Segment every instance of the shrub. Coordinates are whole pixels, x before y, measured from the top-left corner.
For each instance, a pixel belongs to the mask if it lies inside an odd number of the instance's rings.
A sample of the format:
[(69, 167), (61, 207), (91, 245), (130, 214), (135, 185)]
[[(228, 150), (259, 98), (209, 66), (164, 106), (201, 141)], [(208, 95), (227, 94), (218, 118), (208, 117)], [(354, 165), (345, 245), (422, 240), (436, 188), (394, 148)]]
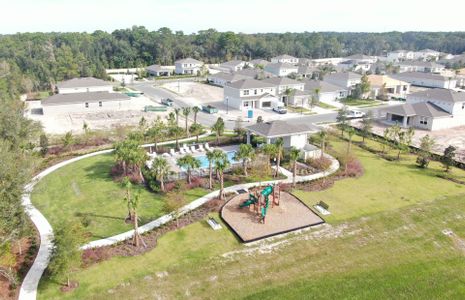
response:
[(321, 157), (317, 158), (310, 158), (306, 160), (306, 163), (310, 166), (319, 171), (326, 171), (331, 165), (331, 160), (326, 157)]
[(352, 156), (348, 156), (341, 160), (343, 161), (340, 160), (341, 164), (343, 167), (342, 175), (349, 177), (359, 177), (363, 175), (364, 171), (363, 167), (359, 160)]

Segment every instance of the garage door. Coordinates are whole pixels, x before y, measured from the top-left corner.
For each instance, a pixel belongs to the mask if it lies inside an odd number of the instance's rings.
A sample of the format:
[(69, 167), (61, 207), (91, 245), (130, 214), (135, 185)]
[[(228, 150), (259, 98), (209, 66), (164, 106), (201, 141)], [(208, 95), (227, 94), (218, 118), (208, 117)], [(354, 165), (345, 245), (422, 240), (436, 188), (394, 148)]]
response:
[(262, 108), (270, 108), (271, 106), (271, 101), (266, 101), (262, 102)]

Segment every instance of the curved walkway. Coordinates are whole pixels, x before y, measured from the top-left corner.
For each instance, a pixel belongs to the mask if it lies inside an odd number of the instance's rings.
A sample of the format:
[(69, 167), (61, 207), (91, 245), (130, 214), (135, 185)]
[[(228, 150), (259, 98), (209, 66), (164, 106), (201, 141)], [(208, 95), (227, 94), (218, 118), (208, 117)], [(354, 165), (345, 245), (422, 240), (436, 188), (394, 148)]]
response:
[[(37, 175), (33, 179), (25, 188), (25, 193), (22, 198), (22, 204), (39, 232), (41, 241), (39, 251), (33, 264), (23, 281), (20, 290), (18, 300), (35, 300), (37, 295), (37, 288), (41, 277), (49, 262), (52, 246), (53, 234), (53, 230), (50, 224), (40, 211), (33, 206), (31, 202), (30, 196), (35, 185), (44, 177), (58, 169), (67, 165), (86, 158), (107, 153), (111, 153), (114, 149), (109, 149), (88, 154), (67, 160), (48, 168)], [(110, 237), (104, 239), (96, 240), (82, 246), (81, 249), (86, 249), (95, 248), (112, 245), (131, 238), (134, 233), (134, 229), (126, 232)], [(236, 185), (225, 188), (225, 192), (235, 192), (240, 189), (248, 189), (258, 185), (281, 183), (292, 183), (292, 173), (280, 166), (280, 171), (288, 178), (263, 182), (258, 182)], [(328, 155), (324, 155), (331, 160), (331, 165), (329, 169), (323, 172), (305, 176), (296, 176), (296, 182), (301, 182), (314, 180), (331, 175), (339, 169), (339, 162), (334, 158)], [(180, 209), (177, 214), (182, 215), (199, 207), (218, 196), (220, 190), (216, 190), (188, 204)], [(151, 222), (139, 227), (139, 233), (144, 233), (165, 224), (173, 219), (174, 214), (167, 214)], [(179, 142), (184, 142), (193, 140), (195, 138), (180, 139)], [(167, 141), (157, 145), (164, 145), (172, 143), (174, 141)], [(144, 147), (153, 146), (153, 144), (145, 144)], [(210, 134), (207, 133), (199, 137), (205, 137)]]
[[(108, 149), (87, 154), (61, 162), (46, 169), (35, 176), (29, 184), (25, 186), (25, 191), (22, 197), (22, 204), (25, 208), (25, 210), (38, 230), (40, 238), (40, 245), (38, 253), (33, 264), (22, 282), (18, 298), (18, 300), (36, 300), (37, 288), (41, 277), (49, 262), (52, 246), (53, 234), (53, 230), (50, 224), (41, 212), (32, 205), (31, 198), (31, 194), (35, 185), (44, 177), (60, 168), (80, 160), (94, 156), (113, 152), (115, 149)], [(180, 139), (179, 142), (181, 143), (195, 140), (195, 136), (190, 138)], [(168, 141), (158, 143), (160, 146), (173, 143), (175, 141)], [(211, 134), (208, 130), (205, 134), (199, 136), (200, 139), (208, 136)], [(141, 145), (144, 147), (154, 146), (154, 143)]]

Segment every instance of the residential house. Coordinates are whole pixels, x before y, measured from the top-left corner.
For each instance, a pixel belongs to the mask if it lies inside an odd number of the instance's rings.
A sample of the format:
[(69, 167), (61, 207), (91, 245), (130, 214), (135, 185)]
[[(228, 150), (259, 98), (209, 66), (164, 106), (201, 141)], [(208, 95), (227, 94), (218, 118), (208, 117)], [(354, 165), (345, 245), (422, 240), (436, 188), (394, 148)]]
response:
[(339, 72), (341, 73), (337, 73), (329, 74), (324, 77), (324, 81), (336, 85), (346, 88), (349, 90), (349, 96), (351, 92), (351, 91), (356, 85), (361, 83), (361, 81), (362, 75), (356, 73), (350, 72)]
[(265, 72), (266, 71), (275, 75), (276, 76), (281, 77), (285, 77), (298, 72), (298, 67), (292, 64), (279, 62), (281, 63), (272, 63), (268, 64), (265, 68)]
[(274, 78), (270, 78), (262, 80), (262, 81), (273, 85), (276, 86), (276, 90), (275, 94), (278, 98), (279, 96), (280, 101), (287, 104), (289, 101), (289, 96), (290, 98), (292, 92), (295, 91), (299, 90), (300, 91), (304, 91), (304, 84), (303, 82), (284, 77), (276, 77)]
[(124, 94), (118, 93), (111, 93), (107, 91), (92, 91), (90, 92), (56, 94), (45, 99), (41, 103), (44, 115), (47, 116), (51, 116), (59, 114), (82, 113), (108, 111), (129, 110), (131, 107), (131, 98)]
[(56, 85), (56, 89), (59, 94), (83, 93), (90, 92), (109, 92), (109, 93), (113, 91), (113, 86), (110, 82), (99, 79), (92, 77), (83, 77), (81, 78), (75, 78), (61, 82)]
[(259, 68), (259, 67), (263, 68), (270, 63), (269, 61), (262, 59), (255, 59), (253, 60), (252, 60), (247, 63), (250, 67), (255, 68)]
[(170, 76), (173, 70), (167, 67), (155, 64), (147, 67), (146, 66), (146, 70), (149, 75), (157, 77), (164, 76)]
[(207, 81), (212, 84), (223, 87), (228, 83), (248, 78), (250, 78), (251, 77), (235, 73), (231, 73), (219, 72), (220, 73), (213, 74), (209, 74), (207, 77)]
[(334, 66), (339, 64), (345, 60), (344, 58), (340, 57), (337, 57), (333, 58), (328, 58), (312, 59), (311, 61), (312, 65), (317, 66), (333, 65)]
[(325, 81), (315, 80), (303, 80), (304, 84), (304, 91), (308, 92), (311, 97), (315, 97), (318, 101), (327, 102), (331, 102), (347, 98), (349, 92), (348, 88), (338, 85), (333, 84)]
[(228, 83), (224, 86), (224, 103), (229, 107), (241, 110), (260, 108), (271, 108), (283, 104), (276, 96), (276, 87), (274, 84), (253, 79), (243, 79), (241, 80)]
[(371, 96), (374, 98), (381, 98), (387, 100), (392, 98), (399, 99), (405, 99), (409, 93), (410, 89), (410, 83), (401, 80), (395, 79), (387, 75), (368, 75), (368, 80), (370, 83), (372, 94)]
[(240, 60), (234, 60), (226, 62), (220, 64), (219, 68), (225, 71), (234, 72), (242, 70), (245, 67), (246, 63), (247, 62)]
[(414, 52), (413, 51), (405, 50), (396, 50), (387, 53), (387, 61), (394, 62), (408, 60), (413, 60), (415, 56)]
[(451, 88), (455, 88), (457, 84), (457, 80), (452, 77), (448, 77), (436, 74), (417, 72), (404, 72), (406, 73), (393, 74), (390, 76), (396, 79), (408, 82), (412, 85), (433, 88), (444, 88), (448, 89)]
[(299, 59), (295, 57), (285, 54), (283, 55), (282, 55), (271, 58), (271, 63), (277, 64), (278, 63), (284, 63), (291, 64), (295, 65), (299, 63)]
[(258, 79), (258, 80), (267, 78), (276, 77), (275, 75), (269, 72), (265, 71), (261, 69), (253, 69), (247, 68), (249, 69), (245, 69), (235, 72), (235, 74), (244, 76), (244, 77), (252, 79)]
[(411, 127), (428, 130), (437, 130), (450, 128), (465, 125), (465, 93), (455, 91), (447, 89), (432, 89), (415, 93), (408, 95), (406, 104), (395, 106), (391, 106), (383, 110), (386, 114), (386, 122), (391, 123), (399, 123), (403, 128)]
[(430, 49), (425, 49), (421, 50), (414, 52), (414, 59), (417, 60), (439, 60), (437, 59), (441, 56), (441, 52)]
[(311, 66), (303, 65), (299, 65), (297, 73), (298, 76), (302, 78), (318, 78), (320, 73), (320, 71), (318, 68)]
[(177, 60), (175, 63), (175, 73), (178, 74), (183, 74), (196, 75), (200, 72), (202, 65), (203, 67), (203, 62), (200, 61), (192, 58), (184, 58), (186, 59)]
[(401, 61), (403, 62), (398, 62), (393, 65), (399, 67), (399, 71), (400, 73), (407, 72), (416, 72), (435, 73), (439, 73), (444, 71), (445, 70), (445, 66), (437, 63), (435, 62), (417, 61)]

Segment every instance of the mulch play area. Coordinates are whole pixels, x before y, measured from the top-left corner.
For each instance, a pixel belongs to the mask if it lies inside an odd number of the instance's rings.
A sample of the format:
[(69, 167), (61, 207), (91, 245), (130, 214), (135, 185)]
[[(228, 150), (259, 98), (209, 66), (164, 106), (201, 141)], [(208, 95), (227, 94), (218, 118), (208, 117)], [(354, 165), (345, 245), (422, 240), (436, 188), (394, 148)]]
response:
[(261, 223), (261, 216), (260, 209), (256, 210), (253, 204), (247, 207), (240, 208), (240, 205), (250, 198), (249, 193), (240, 194), (234, 197), (224, 205), (221, 211), (221, 217), (243, 242), (250, 242), (276, 235), (324, 223), (324, 220), (315, 213), (307, 206), (296, 197), (282, 190), (279, 194), (279, 205), (272, 205), (274, 200), (270, 200), (269, 206), (266, 212), (265, 222)]

